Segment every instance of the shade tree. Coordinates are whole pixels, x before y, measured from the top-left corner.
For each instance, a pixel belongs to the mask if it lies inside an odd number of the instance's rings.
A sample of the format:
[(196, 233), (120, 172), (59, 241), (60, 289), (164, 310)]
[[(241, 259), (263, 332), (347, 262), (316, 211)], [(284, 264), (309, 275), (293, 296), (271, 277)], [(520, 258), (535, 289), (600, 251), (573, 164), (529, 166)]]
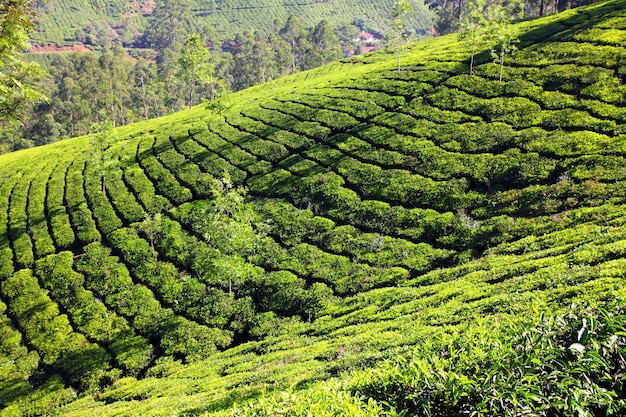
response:
[(394, 5), (392, 13), (392, 18), (390, 22), (389, 32), (387, 34), (387, 44), (390, 49), (396, 53), (397, 59), (397, 70), (400, 71), (400, 57), (402, 49), (408, 40), (408, 16), (413, 10), (411, 3), (407, 0), (398, 0)]
[(464, 9), (461, 15), (459, 24), (460, 26), (459, 39), (467, 45), (471, 51), (469, 69), (469, 75), (473, 75), (474, 60), (476, 52), (480, 47), (483, 39), (481, 31), (486, 27), (487, 20), (484, 14), (486, 7), (486, 0), (469, 0), (464, 3)]
[(194, 97), (197, 89), (203, 90), (204, 87), (211, 86), (211, 99), (214, 99), (215, 82), (214, 78), (215, 66), (210, 60), (210, 54), (198, 34), (194, 34), (189, 36), (180, 52), (178, 59), (178, 69), (177, 76), (184, 86), (186, 93), (186, 97), (187, 105), (191, 108), (194, 103)]
[(505, 59), (508, 56), (516, 49), (516, 45), (519, 41), (516, 31), (512, 24), (514, 19), (522, 17), (523, 13), (523, 5), (522, 0), (516, 0), (502, 4), (493, 3), (489, 6), (486, 11), (488, 23), (487, 35), (489, 40), (495, 44), (491, 51), (492, 56), (494, 60), (499, 63), (499, 81), (502, 82)]

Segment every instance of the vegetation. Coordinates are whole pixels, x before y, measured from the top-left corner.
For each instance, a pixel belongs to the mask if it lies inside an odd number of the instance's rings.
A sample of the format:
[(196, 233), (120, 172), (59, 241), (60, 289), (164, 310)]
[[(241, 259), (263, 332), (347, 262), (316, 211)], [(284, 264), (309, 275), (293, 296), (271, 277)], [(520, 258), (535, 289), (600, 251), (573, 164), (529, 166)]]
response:
[[(434, 28), (437, 33), (442, 34), (448, 34), (463, 31), (467, 23), (467, 18), (466, 14), (475, 6), (475, 0), (466, 1), (460, 0), (426, 0), (425, 3), (434, 13)], [(516, 9), (515, 14), (520, 14), (526, 17), (542, 17), (549, 14), (558, 13), (571, 8), (596, 2), (595, 0), (575, 0), (566, 2), (560, 1), (532, 0), (504, 0), (506, 1), (493, 2), (489, 5), (497, 5), (505, 9), (512, 7)]]
[[(24, 108), (33, 103), (44, 101), (45, 97), (34, 83), (42, 77), (44, 73), (36, 63), (29, 63), (24, 61), (21, 52), (28, 47), (28, 34), (33, 30), (32, 15), (32, 0), (17, 0), (9, 2), (4, 2), (0, 7), (0, 126), (4, 126), (11, 121), (19, 117)], [(2, 141), (4, 135), (0, 135), (0, 143)]]
[(398, 71), (400, 71), (400, 62), (401, 48), (407, 41), (406, 36), (408, 31), (407, 28), (406, 15), (412, 11), (412, 6), (407, 0), (398, 0), (394, 5), (390, 27), (388, 43), (389, 47), (396, 50), (398, 63)]
[(519, 41), (503, 61), (493, 62), (490, 52), (498, 42), (487, 36), (475, 53), (455, 36), (430, 39), (404, 47), (398, 72), (396, 51), (352, 57), (230, 94), (221, 109), (202, 104), (169, 116), (115, 128), (105, 121), (90, 135), (0, 155), (0, 416), (210, 415), (215, 416), (324, 416), (495, 415), (584, 416), (624, 414), (626, 211), (624, 185), (626, 14), (625, 0), (613, 0), (512, 26)]
[[(239, 32), (259, 31), (264, 37), (273, 32), (276, 19), (284, 23), (290, 15), (299, 16), (305, 27), (311, 28), (326, 18), (333, 27), (356, 24), (360, 29), (381, 32), (391, 15), (394, 0), (372, 1), (341, 0), (325, 1), (298, 0), (289, 3), (273, 0), (194, 0), (160, 0), (153, 2), (129, 2), (125, 0), (115, 0), (108, 2), (98, 2), (57, 0), (52, 3), (37, 3), (38, 31), (33, 38), (34, 43), (64, 45), (68, 43), (82, 43), (98, 45), (120, 41), (130, 46), (136, 37), (149, 28), (150, 35), (147, 40), (151, 42), (163, 36), (175, 42), (173, 38), (179, 37), (178, 42), (184, 41), (184, 36), (179, 36), (186, 31), (203, 33), (206, 28), (214, 28), (217, 40), (234, 39)], [(429, 13), (420, 2), (411, 2), (416, 5), (415, 16), (418, 20), (415, 27), (425, 29), (430, 21)]]
[[(46, 103), (25, 108), (0, 137), (0, 153), (53, 142), (62, 138), (78, 136), (92, 132), (93, 126), (108, 122), (118, 126), (171, 113), (205, 100), (213, 101), (212, 105), (219, 107), (228, 91), (236, 91), (292, 73), (321, 66), (344, 56), (334, 29), (326, 19), (309, 28), (292, 15), (284, 25), (277, 21), (273, 31), (267, 38), (259, 31), (238, 33), (234, 39), (224, 42), (206, 32), (187, 34), (191, 29), (181, 21), (183, 2), (176, 7), (170, 3), (171, 10), (162, 16), (155, 17), (153, 23), (143, 34), (141, 52), (135, 60), (120, 43), (108, 43), (101, 53), (89, 52), (58, 54), (46, 64), (53, 76), (41, 87), (51, 99)], [(352, 50), (357, 29), (351, 25), (354, 31), (342, 35), (343, 50)]]
[[(386, 37), (388, 47), (399, 54), (408, 39), (420, 38), (432, 33), (429, 13), (413, 1), (394, 2), (390, 5), (376, 4), (376, 15), (366, 10), (368, 2), (344, 8), (343, 2), (305, 2), (289, 8), (313, 7), (321, 13), (312, 21), (303, 15), (277, 13), (285, 5), (248, 5), (241, 10), (237, 4), (223, 3), (210, 5), (211, 13), (199, 13), (206, 4), (199, 6), (188, 0), (173, 0), (125, 4), (109, 2), (94, 10), (88, 5), (79, 10), (86, 15), (99, 14), (88, 19), (85, 28), (65, 28), (64, 23), (76, 11), (61, 2), (36, 4), (41, 16), (34, 37), (48, 36), (46, 20), (56, 15), (54, 29), (66, 31), (60, 44), (73, 43), (81, 52), (58, 53), (65, 47), (37, 46), (38, 50), (50, 50), (54, 52), (30, 54), (31, 58), (50, 70), (53, 77), (39, 86), (51, 99), (48, 103), (25, 107), (0, 135), (0, 152), (11, 151), (89, 133), (93, 125), (108, 121), (117, 126), (172, 113), (194, 103), (223, 97), (229, 91), (236, 91), (299, 71), (314, 68), (342, 57), (381, 47), (380, 37)], [(493, 49), (494, 58), (501, 64), (516, 44), (516, 34), (511, 28), (511, 20), (538, 11), (533, 1), (495, 2), (488, 8), (473, 1), (459, 3), (450, 1), (437, 8), (439, 18), (444, 18), (441, 12), (454, 10), (454, 19), (444, 13), (451, 26), (443, 32), (460, 30), (473, 51), (483, 48), (482, 39), (488, 37), (498, 40)], [(233, 6), (242, 13), (228, 27), (228, 36), (220, 30), (220, 23), (208, 26), (201, 22), (209, 15), (221, 13)], [(370, 30), (378, 38), (373, 41), (357, 41), (359, 31)], [(261, 24), (251, 24), (251, 9), (268, 15)], [(189, 66), (190, 39), (194, 39), (196, 64)], [(223, 108), (225, 99), (212, 102), (214, 109)], [(357, 11), (372, 18), (354, 17)], [(123, 22), (112, 23), (124, 15)], [(63, 10), (63, 16), (57, 16), (57, 10)], [(198, 75), (193, 69), (204, 68)], [(196, 80), (201, 73), (204, 81)], [(473, 73), (472, 58), (469, 72)]]

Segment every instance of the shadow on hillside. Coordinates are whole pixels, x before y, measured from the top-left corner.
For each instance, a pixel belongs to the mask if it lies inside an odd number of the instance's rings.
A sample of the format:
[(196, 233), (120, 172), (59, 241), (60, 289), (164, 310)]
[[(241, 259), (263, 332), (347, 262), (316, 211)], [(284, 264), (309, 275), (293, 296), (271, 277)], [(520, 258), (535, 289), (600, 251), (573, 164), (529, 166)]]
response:
[[(264, 194), (271, 195), (284, 195), (285, 191), (300, 183), (301, 179), (330, 172), (329, 170), (317, 164), (304, 168), (295, 167), (298, 163), (302, 163), (306, 159), (300, 156), (301, 152), (311, 147), (315, 142), (306, 143), (298, 148), (288, 148), (283, 144), (271, 139), (271, 135), (276, 133), (277, 127), (268, 126), (253, 133), (241, 130), (241, 137), (231, 141), (221, 138), (225, 143), (215, 147), (209, 147), (195, 140), (193, 135), (170, 138), (169, 146), (154, 147), (154, 155), (170, 148), (179, 149), (184, 142), (192, 139), (206, 149), (194, 156), (193, 160), (187, 158), (183, 165), (198, 165), (203, 159), (213, 154), (225, 160), (235, 168), (248, 172), (248, 179), (266, 176), (271, 176), (273, 172), (279, 169), (290, 171), (290, 176), (282, 179), (272, 177), (271, 184), (264, 188)], [(271, 142), (277, 146), (283, 146), (289, 150), (284, 158), (274, 155), (263, 154), (261, 148), (256, 156), (254, 152), (254, 143), (259, 140)], [(262, 172), (255, 171), (253, 166), (259, 162), (271, 164), (271, 168)], [(238, 153), (245, 154), (250, 158), (243, 159), (238, 163), (231, 158)], [(153, 153), (150, 149), (138, 155), (138, 160)], [(222, 173), (209, 172), (201, 168), (203, 172), (218, 178)], [(284, 128), (289, 131), (289, 125)]]
[[(614, 1), (601, 4), (597, 4), (590, 10), (585, 7), (576, 9), (574, 14), (570, 16), (555, 17), (554, 21), (534, 28), (525, 32), (519, 36), (518, 50), (540, 43), (577, 41), (573, 38), (576, 33), (594, 28), (602, 18), (604, 16), (613, 12), (620, 10), (620, 4)], [(491, 53), (488, 49), (483, 51), (478, 52), (474, 58), (475, 66), (488, 63), (493, 61)], [(550, 16), (538, 17), (528, 20), (533, 20), (545, 18), (550, 18)]]
[(16, 376), (9, 376), (0, 380), (2, 383), (2, 387), (0, 390), (0, 407), (4, 407), (14, 402), (27, 397), (30, 392), (30, 384), (24, 380)]
[(525, 47), (538, 42), (554, 41), (558, 35), (558, 41), (570, 41), (574, 40), (572, 35), (577, 32), (589, 29), (595, 27), (602, 18), (604, 16), (610, 13), (621, 9), (621, 4), (614, 1), (595, 5), (590, 9), (586, 7), (582, 8), (576, 9), (574, 14), (570, 16), (565, 16), (550, 23), (536, 28), (529, 31), (520, 36), (521, 47)]
[[(158, 137), (154, 137), (152, 146), (143, 151), (138, 151), (136, 155), (136, 161), (130, 161), (133, 162), (138, 162), (150, 156), (157, 155), (163, 152), (173, 148), (172, 141), (168, 141), (158, 144), (156, 142)], [(125, 167), (122, 165), (121, 163), (121, 167)]]
[(230, 390), (227, 396), (217, 401), (211, 402), (204, 406), (184, 410), (185, 415), (203, 415), (210, 413), (222, 411), (230, 408), (238, 404), (243, 404), (260, 397), (264, 392), (263, 390), (257, 389), (248, 390), (247, 392), (239, 392), (236, 387), (235, 389)]

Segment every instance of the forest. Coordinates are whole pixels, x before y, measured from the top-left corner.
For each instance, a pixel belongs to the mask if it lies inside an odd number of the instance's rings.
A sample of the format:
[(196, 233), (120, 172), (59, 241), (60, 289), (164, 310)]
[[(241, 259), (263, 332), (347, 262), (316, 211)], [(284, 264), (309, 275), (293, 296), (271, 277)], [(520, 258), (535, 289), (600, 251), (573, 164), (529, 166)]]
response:
[[(118, 126), (166, 115), (198, 103), (204, 98), (208, 100), (289, 74), (319, 66), (344, 57), (339, 42), (328, 22), (324, 20), (307, 31), (297, 17), (292, 16), (270, 38), (261, 38), (258, 33), (248, 32), (236, 35), (229, 52), (223, 52), (221, 43), (215, 42), (215, 48), (205, 48), (206, 42), (213, 42), (198, 35), (180, 34), (185, 43), (169, 43), (175, 41), (151, 37), (153, 57), (132, 58), (121, 45), (115, 45), (101, 53), (84, 53), (57, 54), (48, 65), (50, 76), (42, 80), (42, 89), (50, 99), (38, 105), (23, 108), (18, 117), (5, 126), (0, 135), (0, 145), (7, 151), (53, 142), (63, 138), (79, 136), (101, 129), (103, 122)], [(189, 54), (196, 54), (196, 64)], [(201, 74), (207, 81), (196, 79)]]
[[(626, 192), (624, 171), (626, 152), (626, 1), (611, 0), (519, 21), (519, 3), (496, 9), (474, 1), (455, 33), (407, 43), (404, 7), (396, 8), (390, 45), (378, 52), (352, 56), (232, 92), (204, 77), (204, 102), (187, 86), (203, 68), (208, 50), (198, 34), (187, 35), (176, 60), (181, 80), (180, 112), (127, 124), (100, 117), (96, 132), (0, 155), (0, 416), (208, 416), (223, 417), (394, 416), (621, 416), (626, 412), (624, 364), (626, 360)], [(0, 77), (0, 114), (7, 119), (30, 102), (44, 101), (34, 82), (36, 67), (20, 58), (29, 28), (23, 13), (5, 14), (1, 24), (11, 42), (0, 43), (0, 61), (14, 77)]]

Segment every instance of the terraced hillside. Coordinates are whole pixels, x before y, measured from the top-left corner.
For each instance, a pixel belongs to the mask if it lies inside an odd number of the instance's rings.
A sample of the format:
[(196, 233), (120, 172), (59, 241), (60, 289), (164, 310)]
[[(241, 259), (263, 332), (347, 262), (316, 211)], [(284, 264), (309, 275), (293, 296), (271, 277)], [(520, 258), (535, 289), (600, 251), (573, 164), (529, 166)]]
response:
[(626, 1), (616, 0), (517, 25), (522, 43), (506, 63), (503, 82), (488, 52), (480, 53), (473, 77), (468, 75), (468, 52), (453, 36), (415, 43), (402, 54), (400, 72), (394, 55), (381, 53), (333, 64), (236, 93), (209, 109), (202, 106), (168, 117), (37, 148), (0, 156), (0, 353), (0, 415), (126, 416), (135, 415), (297, 416), (518, 415), (567, 416), (622, 415), (624, 411), (626, 230), (625, 178), (626, 134)]
[[(321, 20), (326, 19), (335, 27), (352, 24), (355, 19), (360, 20), (372, 28), (384, 29), (390, 19), (394, 2), (390, 0), (344, 0), (324, 1), (302, 0), (290, 1), (268, 0), (195, 0), (190, 2), (192, 19), (196, 27), (201, 29), (203, 25), (215, 29), (218, 39), (233, 39), (236, 34), (250, 30), (268, 33), (274, 30), (274, 20), (279, 19), (284, 23), (290, 14), (298, 16), (307, 27), (313, 27)], [(47, 1), (37, 4), (37, 30), (32, 39), (34, 43), (42, 45), (50, 44), (69, 45), (76, 43), (75, 35), (76, 31), (86, 29), (94, 24), (100, 24), (114, 39), (118, 36), (113, 30), (125, 26), (142, 32), (155, 7), (155, 1), (139, 1), (117, 0), (108, 1), (64, 0)], [(423, 4), (415, 3), (415, 27), (424, 30), (431, 27), (429, 12)]]

